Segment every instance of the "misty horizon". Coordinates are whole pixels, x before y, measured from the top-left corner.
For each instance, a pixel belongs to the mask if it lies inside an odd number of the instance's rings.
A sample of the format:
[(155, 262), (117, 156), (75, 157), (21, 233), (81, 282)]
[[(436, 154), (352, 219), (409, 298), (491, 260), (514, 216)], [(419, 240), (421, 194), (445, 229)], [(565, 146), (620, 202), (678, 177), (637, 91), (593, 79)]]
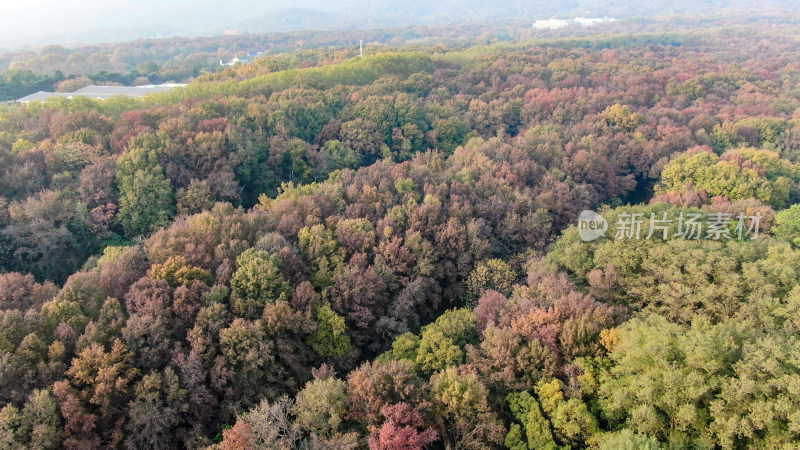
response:
[(57, 43), (63, 46), (72, 46), (155, 38), (215, 36), (225, 33), (264, 33), (308, 30), (367, 29), (391, 26), (430, 25), (492, 20), (514, 20), (585, 15), (625, 17), (648, 17), (678, 15), (713, 14), (720, 8), (726, 7), (726, 14), (739, 13), (779, 14), (792, 12), (792, 2), (785, 0), (767, 0), (755, 5), (743, 0), (713, 0), (699, 4), (686, 0), (653, 2), (646, 4), (625, 0), (608, 5), (596, 0), (574, 0), (554, 4), (540, 0), (532, 1), (513, 0), (508, 2), (454, 1), (430, 2), (418, 0), (408, 2), (349, 0), (334, 5), (318, 0), (300, 0), (292, 2), (273, 0), (258, 2), (251, 0), (233, 0), (223, 3), (207, 1), (178, 0), (167, 2), (151, 0), (98, 0), (78, 1), (33, 0), (26, 2), (6, 2), (0, 21), (0, 50), (30, 49)]

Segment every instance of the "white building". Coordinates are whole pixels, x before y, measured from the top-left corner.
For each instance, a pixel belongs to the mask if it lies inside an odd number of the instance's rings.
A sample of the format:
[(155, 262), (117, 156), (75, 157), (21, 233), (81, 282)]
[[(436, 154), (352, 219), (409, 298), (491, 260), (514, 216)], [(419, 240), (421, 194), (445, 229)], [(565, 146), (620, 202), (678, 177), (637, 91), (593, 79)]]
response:
[(616, 21), (616, 19), (607, 17), (599, 18), (590, 18), (576, 17), (574, 20), (577, 24), (583, 27), (587, 27), (596, 25), (604, 23), (608, 23)]
[(570, 20), (551, 19), (545, 20), (538, 20), (533, 24), (533, 28), (539, 30), (554, 30), (564, 28), (571, 25), (577, 25), (583, 27), (588, 27), (600, 24), (613, 22), (617, 20), (609, 17), (597, 18), (591, 18), (577, 17)]
[(547, 20), (537, 20), (533, 25), (533, 29), (546, 29), (553, 30), (563, 28), (568, 26), (569, 22), (565, 20), (553, 19)]
[(242, 58), (234, 57), (229, 61), (224, 63), (221, 59), (220, 62), (220, 66), (226, 67), (227, 66), (233, 66), (238, 63), (246, 64), (252, 62), (252, 58)]

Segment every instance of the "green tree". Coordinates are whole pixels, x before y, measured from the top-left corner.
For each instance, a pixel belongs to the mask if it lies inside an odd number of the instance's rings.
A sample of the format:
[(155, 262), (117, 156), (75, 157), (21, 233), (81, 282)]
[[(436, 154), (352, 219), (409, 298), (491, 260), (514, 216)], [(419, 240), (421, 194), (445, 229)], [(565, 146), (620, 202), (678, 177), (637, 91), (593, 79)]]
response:
[(464, 352), (453, 340), (449, 338), (438, 328), (432, 327), (423, 331), (419, 343), (416, 359), (416, 364), (419, 369), (428, 373), (454, 366), (460, 365), (464, 360)]
[(120, 193), (120, 199), (119, 212), (116, 218), (117, 223), (123, 228), (126, 236), (131, 237), (151, 233), (168, 224), (174, 214), (175, 207), (173, 189), (169, 181), (165, 178), (161, 166), (157, 164), (157, 159), (154, 151), (141, 148), (134, 148), (129, 150), (117, 161), (117, 183)]
[(512, 423), (504, 443), (507, 448), (514, 450), (555, 449), (559, 448), (554, 439), (549, 422), (542, 412), (539, 403), (529, 392), (524, 392), (508, 394), (507, 400), (512, 414), (517, 423)]
[(361, 166), (364, 158), (354, 150), (341, 142), (337, 140), (329, 140), (321, 147), (320, 152), (324, 157), (328, 159), (328, 163), (326, 172), (348, 168), (355, 169)]
[(237, 269), (230, 282), (233, 293), (232, 302), (233, 311), (239, 316), (252, 319), (260, 317), (265, 305), (277, 301), (285, 301), (290, 298), (292, 291), (291, 286), (280, 271), (280, 262), (278, 258), (264, 251), (249, 249), (240, 255), (237, 259)]
[(8, 404), (0, 410), (0, 447), (8, 449), (23, 449), (25, 439), (24, 434), (20, 429), (22, 418), (19, 409), (12, 404)]
[(346, 332), (346, 326), (344, 318), (340, 316), (326, 303), (319, 307), (316, 312), (317, 329), (309, 338), (308, 342), (311, 348), (318, 354), (326, 357), (344, 355), (350, 352), (350, 339)]
[(62, 441), (62, 429), (60, 412), (56, 400), (48, 390), (41, 390), (37, 389), (30, 394), (23, 407), (21, 412), (10, 404), (0, 410), (0, 444), (4, 448), (10, 448), (21, 449), (25, 448), (36, 449), (59, 449)]
[(450, 367), (433, 375), (430, 380), (430, 390), (435, 413), (439, 421), (439, 433), (446, 441), (446, 445), (457, 448), (472, 449), (479, 449), (486, 448), (493, 444), (500, 444), (505, 434), (504, 426), (495, 413), (491, 410), (488, 400), (488, 390), (474, 373), (461, 374), (456, 367)]
[(429, 372), (443, 369), (463, 363), (465, 355), (464, 349), (467, 344), (473, 344), (477, 341), (475, 313), (467, 309), (454, 309), (444, 313), (432, 324), (423, 327), (416, 353), (416, 366), (424, 371)]
[(316, 225), (301, 229), (298, 234), (298, 247), (308, 263), (312, 273), (311, 278), (316, 287), (326, 287), (330, 285), (335, 274), (343, 271), (345, 253), (336, 240), (332, 230), (327, 229), (322, 225)]
[(392, 348), (390, 357), (393, 359), (403, 359), (415, 362), (417, 358), (417, 355), (420, 339), (415, 333), (407, 332), (395, 338), (395, 339), (392, 343)]
[(625, 130), (630, 131), (634, 130), (642, 120), (641, 115), (631, 112), (629, 105), (614, 104), (606, 108), (602, 114), (603, 117), (609, 125), (617, 126)]
[(344, 419), (346, 410), (346, 382), (331, 376), (324, 379), (316, 379), (309, 381), (301, 391), (297, 393), (294, 409), (297, 424), (307, 431), (321, 435), (325, 437), (330, 437), (337, 433)]
[(655, 437), (674, 446), (713, 446), (710, 405), (715, 393), (732, 374), (732, 367), (741, 354), (743, 340), (747, 334), (748, 325), (737, 322), (710, 325), (707, 320), (698, 319), (687, 331), (659, 316), (651, 316), (646, 319), (633, 319), (623, 326), (621, 341), (610, 355), (614, 365), (600, 376), (599, 394), (601, 409), (613, 426), (624, 425), (638, 433)]
[(771, 230), (776, 237), (792, 242), (795, 246), (800, 247), (800, 204), (796, 204), (789, 207), (788, 209), (778, 212), (775, 217), (775, 223)]
[(469, 295), (467, 306), (474, 308), (477, 304), (477, 300), (488, 290), (493, 290), (507, 296), (511, 294), (513, 284), (516, 278), (516, 273), (510, 265), (504, 261), (499, 259), (493, 259), (480, 263), (470, 274), (466, 282)]
[(800, 340), (796, 333), (785, 333), (775, 331), (767, 336), (755, 336), (743, 344), (741, 351), (741, 359), (732, 365), (734, 375), (721, 383), (721, 389), (710, 405), (712, 420), (711, 427), (721, 448), (788, 448), (800, 441), (800, 431), (795, 422), (800, 415), (800, 401), (796, 393), (800, 386), (800, 366), (795, 357), (800, 347)]
[(682, 192), (691, 189), (707, 193), (709, 198), (716, 196), (723, 196), (733, 201), (751, 198), (756, 198), (776, 208), (785, 208), (795, 195), (797, 183), (800, 179), (800, 165), (781, 159), (777, 153), (765, 150), (747, 149), (730, 150), (720, 157), (707, 148), (699, 147), (690, 150), (676, 157), (665, 166), (661, 175), (661, 182), (655, 190), (659, 193), (674, 191)]
[(435, 137), (435, 147), (447, 154), (451, 154), (460, 145), (467, 141), (468, 136), (475, 134), (471, 131), (468, 123), (456, 116), (449, 116), (451, 117), (436, 119), (432, 125), (432, 132)]
[(627, 428), (620, 431), (606, 434), (601, 437), (598, 447), (599, 450), (660, 450), (664, 447), (654, 437), (636, 433), (632, 429)]

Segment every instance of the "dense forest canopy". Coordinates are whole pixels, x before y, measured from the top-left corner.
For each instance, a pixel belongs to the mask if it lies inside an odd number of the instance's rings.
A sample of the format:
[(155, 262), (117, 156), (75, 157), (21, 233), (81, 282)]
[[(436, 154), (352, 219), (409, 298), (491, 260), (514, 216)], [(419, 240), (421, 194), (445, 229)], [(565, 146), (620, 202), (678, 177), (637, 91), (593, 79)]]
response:
[[(800, 439), (800, 50), (798, 26), (786, 23), (735, 25), (698, 30), (585, 36), (468, 46), (378, 45), (362, 59), (350, 50), (308, 49), (263, 56), (251, 63), (200, 75), (187, 88), (141, 98), (69, 99), (0, 108), (0, 446), (4, 448), (418, 449), (701, 448), (792, 448)], [(583, 210), (597, 210), (613, 228), (627, 217), (642, 217), (645, 231), (660, 217), (727, 217), (721, 239), (690, 238), (677, 221), (664, 228), (663, 238), (582, 240), (576, 223)], [(736, 217), (759, 217), (759, 233), (736, 233)]]

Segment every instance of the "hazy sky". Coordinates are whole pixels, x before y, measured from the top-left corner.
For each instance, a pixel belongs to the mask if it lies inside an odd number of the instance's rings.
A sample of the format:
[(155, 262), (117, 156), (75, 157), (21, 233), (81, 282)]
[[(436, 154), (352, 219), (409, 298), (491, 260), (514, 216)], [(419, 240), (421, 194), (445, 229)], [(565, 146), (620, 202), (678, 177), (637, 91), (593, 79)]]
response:
[[(714, 12), (760, 14), (767, 12), (797, 13), (797, 0), (483, 0), (135, 0), (0, 0), (0, 50), (26, 46), (37, 47), (48, 44), (74, 45), (85, 42), (114, 42), (146, 37), (216, 35), (229, 28), (258, 32), (304, 29), (318, 29), (322, 27), (362, 27), (412, 25), (498, 18), (502, 19), (545, 18), (560, 14), (611, 16), (617, 17), (680, 14), (694, 15)], [(296, 10), (281, 16), (277, 11), (288, 9)], [(316, 10), (315, 14), (307, 14), (306, 10)]]
[(50, 41), (50, 38), (80, 35), (86, 36), (97, 30), (142, 28), (163, 29), (168, 33), (189, 35), (211, 31), (215, 28), (245, 20), (276, 10), (288, 8), (309, 8), (331, 11), (331, 3), (318, 0), (228, 0), (222, 1), (200, 0), (0, 0), (0, 47), (29, 43), (35, 45), (42, 41)]

